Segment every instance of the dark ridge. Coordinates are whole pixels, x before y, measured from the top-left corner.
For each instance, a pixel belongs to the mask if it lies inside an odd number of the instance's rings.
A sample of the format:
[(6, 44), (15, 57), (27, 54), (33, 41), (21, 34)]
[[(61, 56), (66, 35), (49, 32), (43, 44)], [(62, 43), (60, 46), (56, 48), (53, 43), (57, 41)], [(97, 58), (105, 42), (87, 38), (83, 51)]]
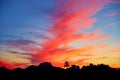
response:
[(43, 62), (45, 63), (42, 63), (38, 66), (31, 65), (24, 69), (20, 68), (15, 68), (17, 69), (10, 70), (4, 67), (0, 67), (0, 80), (120, 80), (120, 69), (112, 68), (107, 65), (101, 64), (95, 65), (91, 64), (88, 66), (83, 66), (81, 69), (79, 66), (73, 65), (70, 67), (68, 67), (65, 69), (53, 66), (52, 65), (52, 64), (48, 62)]

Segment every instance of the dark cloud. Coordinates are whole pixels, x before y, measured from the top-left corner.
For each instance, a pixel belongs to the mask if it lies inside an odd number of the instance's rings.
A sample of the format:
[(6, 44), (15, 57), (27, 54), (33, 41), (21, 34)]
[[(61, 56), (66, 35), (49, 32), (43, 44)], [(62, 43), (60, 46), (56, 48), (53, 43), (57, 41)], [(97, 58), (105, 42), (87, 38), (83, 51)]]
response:
[[(6, 46), (5, 48), (5, 51), (7, 49), (8, 50), (12, 48), (16, 49), (16, 48), (22, 50), (22, 51), (32, 51), (36, 49), (36, 45), (38, 45), (38, 43), (32, 40), (24, 38), (23, 37), (22, 38), (16, 38), (16, 36), (11, 37), (11, 36), (8, 35), (8, 36), (6, 36), (6, 38), (3, 39), (0, 39), (0, 45), (3, 46), (3, 47)], [(12, 52), (12, 53), (15, 53), (15, 52)], [(10, 38), (9, 37), (10, 37)], [(9, 38), (9, 39), (8, 39)]]
[(15, 40), (14, 43), (26, 45), (30, 44), (34, 44), (37, 43), (31, 40), (26, 40), (20, 39), (22, 40), (18, 39), (20, 40)]
[(0, 37), (3, 38), (17, 38), (18, 36), (5, 34), (0, 34)]
[(33, 53), (24, 52), (12, 51), (6, 51), (14, 54), (22, 54), (27, 55), (31, 55)]
[(14, 35), (2, 34), (0, 34), (0, 44), (4, 44), (5, 43), (10, 42), (17, 39), (21, 39), (22, 37)]
[(0, 43), (1, 44), (10, 44), (13, 45), (11, 44), (16, 45), (14, 44), (19, 45), (26, 45), (33, 44), (37, 44), (35, 41), (26, 39), (15, 39), (13, 38), (8, 40), (4, 39), (2, 40), (1, 38)]

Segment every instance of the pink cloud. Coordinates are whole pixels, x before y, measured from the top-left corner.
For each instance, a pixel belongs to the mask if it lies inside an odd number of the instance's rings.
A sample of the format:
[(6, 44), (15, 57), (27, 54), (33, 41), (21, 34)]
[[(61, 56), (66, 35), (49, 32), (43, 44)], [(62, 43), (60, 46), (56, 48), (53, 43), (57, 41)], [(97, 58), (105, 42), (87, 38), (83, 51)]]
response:
[[(78, 52), (82, 51), (80, 50), (77, 51), (76, 49), (70, 50), (68, 44), (77, 40), (89, 40), (93, 41), (98, 40), (104, 40), (108, 38), (108, 37), (101, 35), (97, 35), (101, 33), (99, 32), (101, 31), (97, 30), (91, 33), (80, 33), (78, 32), (83, 32), (85, 30), (92, 28), (93, 24), (98, 20), (95, 18), (90, 17), (94, 15), (101, 10), (108, 1), (109, 0), (102, 0), (98, 1), (94, 0), (90, 1), (87, 0), (68, 0), (63, 4), (62, 5), (63, 1), (59, 1), (55, 0), (57, 1), (56, 3), (57, 7), (52, 16), (52, 21), (54, 24), (48, 31), (48, 32), (52, 37), (46, 41), (42, 43), (41, 42), (42, 48), (40, 50), (36, 51), (36, 54), (33, 54), (33, 56), (36, 60), (41, 61), (45, 60), (49, 60), (49, 55), (55, 55), (59, 53), (61, 53), (59, 56), (64, 54), (64, 56), (67, 55), (66, 52), (70, 52), (71, 54), (70, 56), (72, 57), (72, 55), (75, 51), (77, 56), (77, 52), (80, 51)], [(62, 47), (60, 49), (60, 46), (64, 46)], [(86, 2), (86, 1), (87, 1), (87, 5)], [(56, 57), (57, 59), (57, 56)]]

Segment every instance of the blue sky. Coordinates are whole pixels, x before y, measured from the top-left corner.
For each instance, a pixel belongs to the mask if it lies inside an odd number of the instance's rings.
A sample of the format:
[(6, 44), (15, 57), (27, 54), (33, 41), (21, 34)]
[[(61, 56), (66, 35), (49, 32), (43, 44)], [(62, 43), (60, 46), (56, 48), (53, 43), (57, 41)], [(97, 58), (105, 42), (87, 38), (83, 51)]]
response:
[(15, 35), (13, 34), (22, 33), (24, 30), (24, 28), (29, 27), (45, 27), (46, 23), (47, 24), (49, 16), (50, 16), (53, 6), (53, 2), (48, 0), (47, 1), (43, 0), (34, 0), (36, 1), (30, 0), (4, 0), (0, 3), (2, 4), (1, 11), (0, 19), (1, 21), (0, 26), (1, 34), (10, 34), (8, 35), (12, 34)]

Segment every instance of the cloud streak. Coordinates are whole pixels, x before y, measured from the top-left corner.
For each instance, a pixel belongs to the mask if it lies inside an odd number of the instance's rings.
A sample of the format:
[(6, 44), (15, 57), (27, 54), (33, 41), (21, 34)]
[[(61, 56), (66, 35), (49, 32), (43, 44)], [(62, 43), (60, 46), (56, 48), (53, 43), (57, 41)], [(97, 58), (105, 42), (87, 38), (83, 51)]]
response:
[(119, 14), (120, 10), (119, 8), (118, 10), (112, 11), (109, 13), (104, 16), (112, 17), (117, 16)]

